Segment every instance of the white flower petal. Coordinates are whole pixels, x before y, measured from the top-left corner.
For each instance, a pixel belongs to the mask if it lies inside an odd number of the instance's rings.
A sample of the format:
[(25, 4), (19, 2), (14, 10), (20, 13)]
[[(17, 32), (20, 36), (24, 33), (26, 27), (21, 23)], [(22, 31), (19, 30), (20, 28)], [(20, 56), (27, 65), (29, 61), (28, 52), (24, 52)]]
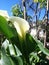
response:
[(10, 17), (10, 20), (14, 25), (18, 33), (22, 36), (24, 36), (29, 29), (30, 28), (29, 23), (25, 20), (19, 17), (12, 16), (14, 17)]
[(22, 34), (18, 23), (16, 22), (13, 23), (17, 31), (22, 38)]

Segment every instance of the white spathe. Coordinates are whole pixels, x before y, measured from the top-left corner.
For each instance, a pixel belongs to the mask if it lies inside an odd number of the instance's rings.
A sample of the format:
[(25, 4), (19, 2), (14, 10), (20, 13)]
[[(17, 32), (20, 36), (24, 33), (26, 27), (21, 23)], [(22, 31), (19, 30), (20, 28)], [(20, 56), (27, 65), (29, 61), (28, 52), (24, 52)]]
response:
[(9, 20), (12, 22), (16, 29), (18, 33), (21, 37), (24, 37), (26, 33), (29, 29), (30, 28), (29, 23), (25, 20), (19, 17), (12, 16), (12, 18), (11, 16)]
[(5, 10), (0, 10), (0, 15), (4, 17), (4, 19), (5, 17), (7, 21), (9, 18), (8, 12)]

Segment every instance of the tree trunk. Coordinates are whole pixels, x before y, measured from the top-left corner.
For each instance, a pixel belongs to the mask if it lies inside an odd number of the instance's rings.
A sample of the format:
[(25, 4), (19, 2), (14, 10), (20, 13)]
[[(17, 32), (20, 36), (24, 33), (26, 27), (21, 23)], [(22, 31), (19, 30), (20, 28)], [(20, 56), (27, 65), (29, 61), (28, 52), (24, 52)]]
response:
[[(38, 26), (38, 22), (37, 15), (36, 16), (36, 27), (37, 35), (37, 39), (39, 39), (39, 35)], [(38, 6), (38, 2), (36, 8), (36, 13), (34, 14), (38, 14), (37, 13)]]
[(49, 0), (47, 0), (47, 18), (46, 29), (46, 40), (45, 44), (46, 46), (48, 41), (49, 43), (49, 25), (48, 16), (49, 4)]
[(26, 10), (26, 6), (25, 1), (27, 0), (22, 0), (24, 11), (24, 19), (27, 20), (27, 15)]

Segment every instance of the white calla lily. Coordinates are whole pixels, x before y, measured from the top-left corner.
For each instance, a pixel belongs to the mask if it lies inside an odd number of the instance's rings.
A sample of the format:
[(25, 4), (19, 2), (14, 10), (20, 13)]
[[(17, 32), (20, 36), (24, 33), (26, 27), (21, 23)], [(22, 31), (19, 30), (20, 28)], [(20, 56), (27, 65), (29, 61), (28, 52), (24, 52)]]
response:
[(12, 18), (11, 16), (9, 20), (12, 22), (16, 29), (18, 33), (21, 37), (25, 36), (26, 33), (29, 29), (30, 28), (29, 23), (25, 20), (19, 17), (17, 17), (13, 16)]

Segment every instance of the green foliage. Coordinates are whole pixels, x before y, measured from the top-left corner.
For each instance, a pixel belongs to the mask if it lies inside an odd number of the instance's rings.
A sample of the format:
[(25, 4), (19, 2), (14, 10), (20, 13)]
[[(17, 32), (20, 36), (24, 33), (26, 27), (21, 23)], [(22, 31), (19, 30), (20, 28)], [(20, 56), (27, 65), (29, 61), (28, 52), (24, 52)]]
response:
[(34, 2), (38, 2), (38, 0), (34, 0)]
[[(1, 54), (2, 52), (1, 57), (1, 65), (23, 65), (23, 63), (21, 57), (19, 57), (9, 56), (8, 53), (7, 55), (5, 50), (2, 46), (1, 50)], [(11, 50), (11, 52), (12, 52), (12, 51)]]
[(20, 6), (18, 5), (16, 5), (12, 7), (12, 12), (14, 16), (18, 16), (23, 18), (23, 12)]
[[(40, 55), (39, 51), (43, 52), (44, 54), (49, 56), (49, 50), (45, 48), (44, 47), (42, 43), (33, 37), (28, 33), (26, 33), (25, 38), (20, 37), (16, 30), (15, 29), (15, 28), (10, 27), (8, 23), (4, 17), (0, 16), (0, 32), (2, 32), (2, 35), (3, 33), (8, 40), (9, 42), (9, 44), (6, 49), (2, 46), (1, 47), (1, 62), (2, 64), (0, 65), (35, 65), (39, 62), (40, 58), (39, 55)], [(16, 53), (21, 53), (19, 55)], [(16, 47), (17, 47), (17, 48), (16, 49)]]
[(39, 3), (38, 2), (40, 3), (40, 8), (45, 7), (46, 7), (46, 0), (34, 0), (35, 3)]
[[(17, 4), (18, 5), (14, 5), (12, 8), (12, 12), (13, 16), (17, 16), (23, 18), (24, 18), (24, 14), (23, 7), (21, 9), (21, 6)], [(27, 14), (27, 18), (28, 22), (30, 22), (32, 18), (31, 16)]]
[(31, 64), (33, 65), (34, 63), (34, 65), (39, 62), (39, 58), (37, 54), (38, 53), (32, 52), (29, 56), (30, 58), (29, 59)]
[(41, 2), (39, 3), (44, 2), (47, 0), (34, 0), (34, 2)]
[(4, 49), (5, 48), (1, 48), (1, 54), (2, 52), (1, 57), (1, 65), (14, 65), (13, 61), (11, 59), (7, 54), (6, 56), (6, 53)]

